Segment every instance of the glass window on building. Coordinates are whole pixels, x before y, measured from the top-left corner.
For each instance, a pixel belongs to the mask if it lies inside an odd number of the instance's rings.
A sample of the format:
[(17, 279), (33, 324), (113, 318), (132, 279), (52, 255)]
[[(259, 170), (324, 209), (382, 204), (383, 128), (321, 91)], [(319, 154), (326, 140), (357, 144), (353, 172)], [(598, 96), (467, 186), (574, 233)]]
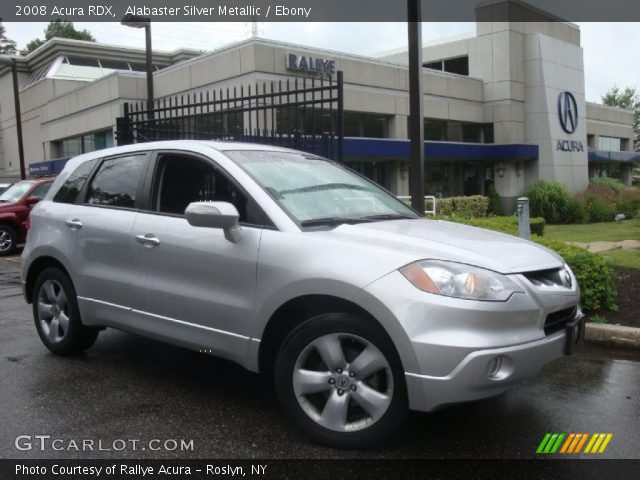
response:
[(345, 136), (350, 137), (388, 138), (388, 117), (383, 115), (370, 113), (344, 112), (344, 124)]
[(488, 124), (430, 119), (426, 118), (424, 122), (424, 132), (425, 140), (434, 141), (464, 142), (475, 143), (494, 143), (493, 124)]
[(424, 63), (422, 67), (430, 69), (467, 76), (469, 75), (469, 56), (462, 56), (453, 58), (440, 60)]
[(110, 129), (52, 142), (52, 156), (56, 158), (66, 158), (114, 146), (113, 133), (111, 129)]
[(598, 149), (606, 151), (621, 151), (621, 139), (613, 137), (600, 136), (598, 143)]

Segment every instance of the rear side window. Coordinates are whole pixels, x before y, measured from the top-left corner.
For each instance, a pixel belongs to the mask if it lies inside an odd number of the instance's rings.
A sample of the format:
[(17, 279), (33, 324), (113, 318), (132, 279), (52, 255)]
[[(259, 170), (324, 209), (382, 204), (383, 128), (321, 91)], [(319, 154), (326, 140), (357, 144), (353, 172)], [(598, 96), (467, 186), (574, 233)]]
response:
[(69, 176), (62, 186), (54, 196), (52, 201), (60, 203), (75, 203), (79, 193), (84, 186), (89, 175), (98, 161), (98, 159), (94, 159), (86, 162), (77, 167), (75, 171)]
[(133, 155), (124, 157), (112, 158), (104, 161), (91, 182), (89, 186), (86, 203), (90, 204), (126, 208), (134, 208), (137, 190), (146, 165), (146, 155)]

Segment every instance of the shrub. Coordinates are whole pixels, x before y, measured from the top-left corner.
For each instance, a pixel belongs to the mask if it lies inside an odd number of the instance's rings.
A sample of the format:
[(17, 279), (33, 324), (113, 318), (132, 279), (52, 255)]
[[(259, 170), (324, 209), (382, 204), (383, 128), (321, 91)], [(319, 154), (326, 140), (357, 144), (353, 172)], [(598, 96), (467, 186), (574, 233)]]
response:
[(437, 206), (436, 210), (438, 214), (447, 215), (445, 216), (456, 215), (466, 218), (486, 217), (489, 204), (489, 198), (478, 195), (476, 196), (460, 197), (452, 197), (440, 199), (437, 200)]
[(571, 198), (567, 204), (567, 208), (564, 219), (566, 223), (571, 224), (581, 224), (588, 223), (590, 219), (589, 214), (587, 210), (581, 201), (577, 198)]
[(623, 213), (627, 218), (631, 218), (640, 216), (640, 189), (636, 187), (626, 187), (620, 192), (616, 212), (617, 213)]
[(609, 222), (614, 220), (615, 212), (611, 206), (612, 204), (603, 199), (595, 198), (588, 201), (589, 218), (591, 222)]
[(535, 241), (555, 251), (562, 256), (575, 274), (581, 289), (581, 304), (583, 309), (590, 310), (607, 309), (617, 311), (616, 298), (617, 294), (611, 270), (603, 257), (578, 247), (537, 237)]
[(639, 215), (640, 207), (640, 189), (633, 187), (626, 187), (621, 184), (617, 185), (615, 180), (609, 179), (609, 182), (603, 182), (604, 178), (599, 182), (591, 184), (583, 194), (577, 196), (578, 201), (582, 203), (592, 222), (599, 222), (612, 221), (617, 213), (622, 213), (628, 218), (632, 218)]
[(489, 203), (488, 210), (489, 214), (500, 216), (504, 215), (500, 197), (497, 193), (494, 185), (490, 184), (487, 190), (487, 195)]
[(621, 192), (625, 187), (625, 185), (617, 179), (609, 177), (597, 177), (599, 178), (594, 178), (590, 180), (590, 185), (602, 185), (610, 188), (617, 192)]
[(554, 182), (536, 181), (529, 186), (523, 195), (529, 198), (531, 215), (533, 217), (543, 217), (550, 224), (564, 223), (568, 207), (571, 197), (569, 190), (562, 184)]
[(535, 217), (530, 219), (530, 230), (532, 234), (540, 236), (543, 236), (546, 223), (545, 219), (541, 217)]

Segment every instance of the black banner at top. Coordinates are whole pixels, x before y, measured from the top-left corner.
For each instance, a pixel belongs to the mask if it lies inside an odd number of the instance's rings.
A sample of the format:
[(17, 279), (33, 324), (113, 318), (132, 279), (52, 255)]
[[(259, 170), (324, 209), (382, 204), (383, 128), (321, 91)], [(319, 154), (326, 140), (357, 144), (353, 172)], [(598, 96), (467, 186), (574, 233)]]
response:
[[(0, 4), (0, 17), (3, 21), (48, 22), (59, 18), (70, 21), (97, 22), (121, 21), (127, 13), (148, 18), (157, 22), (291, 22), (395, 22), (407, 21), (407, 2), (412, 0), (3, 0)], [(638, 0), (463, 0), (422, 0), (422, 22), (460, 22), (493, 21), (536, 22), (541, 21), (597, 22), (640, 21), (640, 5)]]

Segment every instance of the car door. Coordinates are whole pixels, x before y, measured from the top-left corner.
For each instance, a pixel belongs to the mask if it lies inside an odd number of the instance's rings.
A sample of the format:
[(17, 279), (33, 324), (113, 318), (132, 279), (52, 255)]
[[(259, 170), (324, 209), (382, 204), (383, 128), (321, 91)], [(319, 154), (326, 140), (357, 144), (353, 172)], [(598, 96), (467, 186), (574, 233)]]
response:
[[(133, 230), (135, 261), (145, 276), (146, 293), (143, 299), (142, 315), (136, 316), (134, 328), (149, 335), (209, 352), (241, 362), (249, 342), (248, 320), (252, 317), (256, 287), (257, 258), (265, 216), (261, 210), (236, 182), (211, 159), (184, 152), (158, 152), (155, 161), (155, 167), (150, 184), (150, 197), (147, 211), (141, 211), (136, 218)], [(195, 201), (225, 201), (233, 203), (239, 211), (243, 234), (236, 244), (226, 239), (223, 230), (190, 226), (183, 214), (188, 204)]]
[(73, 204), (69, 205), (65, 212), (65, 227), (70, 230), (73, 247), (70, 251), (70, 261), (74, 269), (74, 280), (83, 319), (87, 324), (110, 325), (127, 328), (131, 318), (130, 310), (137, 306), (136, 301), (142, 294), (140, 273), (136, 271), (133, 255), (131, 234), (148, 163), (149, 154), (145, 152), (103, 158), (94, 169), (92, 175)]

